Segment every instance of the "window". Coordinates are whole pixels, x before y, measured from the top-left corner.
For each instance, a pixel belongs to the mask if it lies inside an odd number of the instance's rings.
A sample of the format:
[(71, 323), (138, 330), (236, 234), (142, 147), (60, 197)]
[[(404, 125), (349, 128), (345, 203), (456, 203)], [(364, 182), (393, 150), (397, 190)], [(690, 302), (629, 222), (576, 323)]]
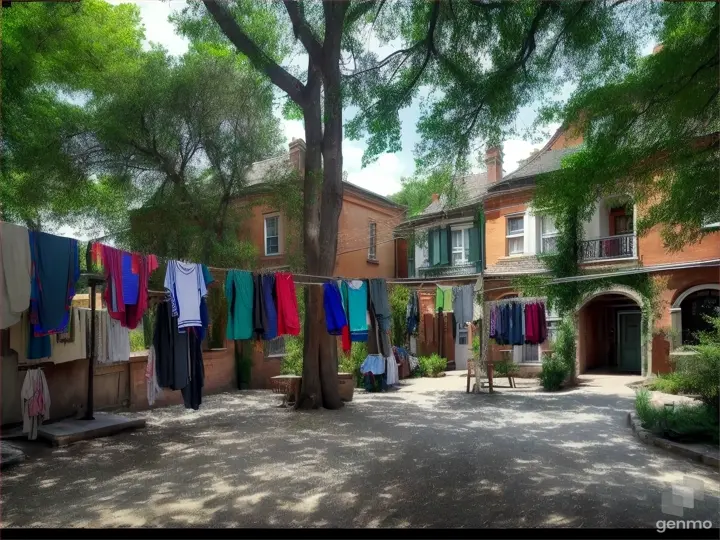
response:
[(369, 240), (368, 259), (373, 261), (377, 260), (376, 251), (377, 238), (376, 237), (376, 222), (369, 222)]
[(720, 291), (712, 289), (708, 289), (695, 292), (686, 297), (681, 303), (682, 345), (690, 345), (697, 344), (697, 333), (703, 331), (712, 331), (712, 326), (706, 319), (706, 317), (715, 317), (720, 316)]
[(541, 219), (541, 253), (554, 253), (557, 249), (557, 240), (558, 232), (554, 220), (544, 215)]
[(276, 357), (285, 356), (286, 352), (285, 345), (285, 341), (283, 335), (276, 338), (266, 342), (266, 355), (269, 357)]
[(277, 255), (280, 253), (279, 242), (279, 215), (265, 216), (265, 255)]
[(615, 233), (616, 235), (627, 234), (631, 234), (633, 231), (633, 215), (614, 215)]
[(554, 344), (557, 337), (558, 327), (559, 329), (560, 320), (547, 320), (547, 340), (551, 345)]
[(466, 229), (452, 230), (452, 265), (455, 266), (468, 263), (470, 249), (469, 228), (464, 228)]
[(467, 326), (462, 326), (458, 325), (457, 330), (457, 345), (468, 345), (468, 331)]
[(508, 252), (509, 255), (524, 254), (524, 216), (507, 217), (507, 230)]

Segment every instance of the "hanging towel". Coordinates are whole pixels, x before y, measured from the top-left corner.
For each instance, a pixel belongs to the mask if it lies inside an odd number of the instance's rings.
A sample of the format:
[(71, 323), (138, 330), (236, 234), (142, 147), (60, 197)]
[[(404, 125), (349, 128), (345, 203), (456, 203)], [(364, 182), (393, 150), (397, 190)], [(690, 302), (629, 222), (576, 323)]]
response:
[(393, 354), (389, 355), (391, 356), (386, 357), (386, 384), (390, 386), (395, 385), (399, 383), (399, 374), (398, 369), (397, 362)]
[(265, 327), (263, 303), (264, 299), (262, 284), (262, 274), (253, 274), (253, 331), (256, 338), (261, 339), (265, 332)]
[(104, 317), (106, 322), (107, 348), (108, 361), (111, 363), (118, 362), (124, 362), (129, 361), (130, 353), (130, 347), (129, 330), (122, 326), (120, 322), (108, 316)]
[(473, 321), (473, 316), (474, 290), (473, 285), (465, 285), (452, 288), (452, 306), (453, 312), (458, 323), (461, 327), (465, 327), (469, 323)]
[(453, 291), (452, 287), (443, 287), (437, 286), (436, 291), (436, 311), (442, 310), (446, 312), (453, 310)]
[(87, 324), (87, 314), (90, 310), (83, 308), (72, 307), (70, 321), (73, 337), (72, 341), (55, 341), (51, 340), (52, 354), (51, 359), (54, 364), (58, 364), (87, 358), (87, 335), (88, 331)]
[(367, 286), (365, 282), (360, 280), (354, 280), (345, 283), (348, 301), (349, 323), (351, 337), (352, 341), (367, 341), (368, 333), (368, 299)]
[(274, 339), (278, 336), (277, 327), (277, 318), (275, 276), (271, 274), (266, 274), (262, 276), (263, 303), (264, 319), (264, 332), (263, 339), (268, 340)]
[(31, 259), (28, 230), (24, 227), (2, 222), (0, 222), (0, 331), (20, 322), (22, 313), (27, 310), (30, 304), (31, 280)]
[(323, 283), (323, 300), (327, 330), (330, 335), (342, 335), (343, 329), (347, 326), (347, 322), (342, 304), (342, 297), (339, 288), (335, 282)]
[(254, 285), (252, 275), (250, 272), (238, 270), (229, 270), (226, 278), (225, 287), (228, 308), (228, 312), (226, 336), (228, 340), (240, 340), (251, 339), (253, 332), (253, 311)]
[(390, 330), (392, 317), (389, 302), (386, 280), (381, 278), (369, 279), (369, 292), (371, 304), (381, 331), (385, 331)]
[(46, 379), (42, 369), (27, 369), (21, 390), (21, 408), (23, 419), (23, 427), (22, 432), (28, 434), (28, 440), (34, 440), (37, 438), (38, 427), (45, 421), (49, 420), (50, 416), (50, 405), (51, 401)]
[(342, 280), (338, 280), (337, 283), (339, 291), (341, 295), (342, 306), (346, 321), (346, 325), (342, 329), (341, 339), (342, 349), (346, 356), (351, 354), (352, 347), (352, 343), (349, 323), (350, 319), (348, 304), (348, 300), (347, 285)]
[(139, 269), (133, 267), (133, 259), (132, 254), (125, 252), (121, 256), (122, 264), (122, 298), (125, 305), (136, 305), (139, 297)]
[(170, 292), (171, 298), (174, 298), (174, 308), (173, 312), (178, 314), (178, 328), (181, 330), (185, 328), (202, 326), (200, 311), (201, 298), (207, 295), (207, 290), (201, 268), (199, 264), (170, 261), (166, 270), (165, 289)]
[(276, 285), (277, 307), (277, 317), (278, 335), (299, 335), (300, 331), (300, 324), (295, 284), (291, 273), (279, 272), (275, 276)]
[(63, 332), (67, 327), (71, 302), (75, 294), (75, 285), (80, 275), (78, 246), (77, 240), (29, 230), (29, 241), (32, 264), (31, 277), (31, 320), (35, 337)]

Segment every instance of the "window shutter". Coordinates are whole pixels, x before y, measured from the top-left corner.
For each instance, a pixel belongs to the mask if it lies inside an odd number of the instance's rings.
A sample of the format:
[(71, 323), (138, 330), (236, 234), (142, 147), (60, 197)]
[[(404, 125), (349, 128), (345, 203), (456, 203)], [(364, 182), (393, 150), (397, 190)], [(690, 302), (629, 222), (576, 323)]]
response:
[(440, 228), (434, 228), (429, 230), (428, 244), (429, 242), (429, 257), (430, 265), (433, 266), (440, 264)]
[(480, 264), (479, 271), (484, 272), (486, 265), (486, 222), (484, 212), (484, 210), (481, 210), (479, 218), (479, 230), (480, 252)]
[(478, 223), (475, 223), (473, 227), (469, 231), (469, 252), (470, 262), (478, 262), (481, 260), (480, 247), (480, 228)]
[(443, 229), (438, 229), (439, 238), (440, 254), (440, 265), (449, 265), (451, 260), (450, 256), (451, 250), (451, 227), (447, 227)]

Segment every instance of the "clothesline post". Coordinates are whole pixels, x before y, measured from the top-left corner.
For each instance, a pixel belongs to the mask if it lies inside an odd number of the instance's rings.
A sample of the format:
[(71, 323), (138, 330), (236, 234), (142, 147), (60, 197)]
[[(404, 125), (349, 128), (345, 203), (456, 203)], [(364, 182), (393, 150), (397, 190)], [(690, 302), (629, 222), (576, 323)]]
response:
[(96, 286), (105, 280), (96, 276), (89, 276), (90, 294), (90, 307), (91, 311), (90, 334), (90, 352), (88, 358), (89, 365), (88, 368), (88, 388), (86, 410), (83, 420), (94, 420), (94, 369), (96, 350), (96, 294)]

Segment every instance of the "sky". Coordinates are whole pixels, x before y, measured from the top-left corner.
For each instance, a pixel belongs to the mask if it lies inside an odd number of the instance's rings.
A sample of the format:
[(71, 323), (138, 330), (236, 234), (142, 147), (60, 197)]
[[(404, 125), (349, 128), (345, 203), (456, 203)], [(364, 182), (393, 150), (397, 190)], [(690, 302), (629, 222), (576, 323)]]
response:
[[(413, 149), (418, 140), (415, 130), (415, 124), (420, 114), (419, 101), (415, 100), (411, 106), (400, 112), (402, 123), (402, 151), (394, 154), (383, 154), (373, 163), (362, 169), (361, 162), (366, 145), (363, 141), (343, 140), (343, 168), (348, 174), (348, 181), (382, 195), (389, 195), (400, 190), (400, 178), (413, 175), (414, 169)], [(185, 4), (184, 0), (136, 0), (131, 2), (139, 6), (145, 30), (145, 35), (148, 42), (155, 42), (162, 45), (173, 55), (181, 55), (188, 50), (188, 41), (176, 33), (173, 24), (168, 21), (168, 16), (174, 11), (181, 9)], [(517, 169), (517, 162), (528, 157), (533, 150), (542, 147), (545, 141), (535, 144), (521, 140), (506, 140), (503, 145), (505, 174)], [(305, 138), (302, 122), (281, 119), (282, 127), (287, 143), (294, 138)], [(518, 120), (520, 129), (528, 126), (534, 121), (533, 109), (525, 109), (520, 112)], [(370, 47), (382, 56), (385, 48), (391, 51), (393, 47), (370, 43)], [(550, 125), (548, 130), (553, 131), (560, 125)], [(112, 0), (113, 5), (122, 2), (119, 0)]]

